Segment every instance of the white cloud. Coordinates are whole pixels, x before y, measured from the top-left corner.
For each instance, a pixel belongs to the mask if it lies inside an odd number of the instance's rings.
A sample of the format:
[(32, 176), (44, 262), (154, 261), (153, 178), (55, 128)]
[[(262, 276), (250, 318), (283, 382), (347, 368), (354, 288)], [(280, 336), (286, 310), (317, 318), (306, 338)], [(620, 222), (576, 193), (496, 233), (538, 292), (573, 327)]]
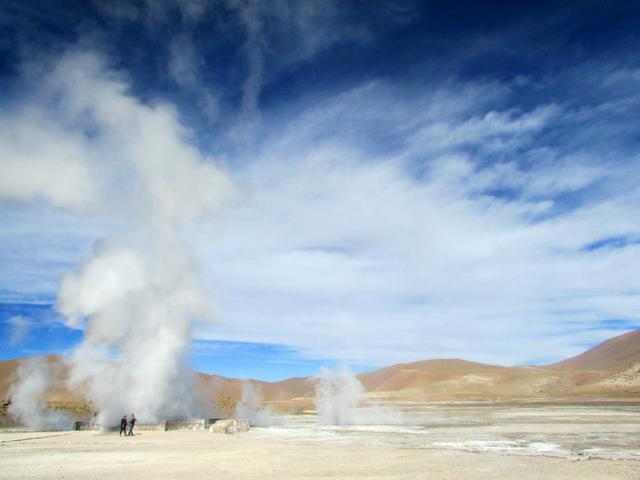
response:
[(99, 188), (99, 183), (87, 166), (91, 155), (88, 143), (79, 135), (67, 132), (48, 116), (34, 108), (25, 108), (18, 112), (6, 112), (0, 116), (0, 122), (3, 126), (0, 130), (0, 198), (21, 201), (47, 200), (56, 206), (77, 209), (95, 201), (94, 196)]
[(10, 317), (7, 321), (10, 331), (9, 344), (13, 346), (19, 345), (27, 339), (35, 325), (31, 319), (24, 316), (19, 315)]
[(523, 114), (513, 111), (492, 111), (461, 121), (457, 120), (430, 123), (415, 134), (416, 148), (423, 152), (433, 150), (441, 150), (473, 144), (480, 145), (485, 149), (492, 150), (501, 150), (513, 148), (527, 139), (527, 134), (535, 132), (545, 126), (558, 112), (558, 107), (554, 105), (547, 105)]
[(169, 63), (168, 68), (172, 77), (181, 88), (196, 95), (200, 109), (205, 113), (210, 120), (215, 120), (219, 113), (220, 108), (218, 99), (213, 85), (204, 81), (202, 77), (202, 61), (190, 37), (186, 35), (178, 35), (171, 40), (169, 51)]
[[(467, 116), (458, 96), (450, 94), (456, 112), (434, 120), (429, 109), (420, 113), (421, 97), (390, 115), (389, 129), (398, 128), (394, 118), (403, 117), (416, 127), (405, 132), (406, 143), (402, 150), (371, 157), (366, 132), (373, 125), (360, 114), (367, 109), (381, 112), (395, 101), (373, 86), (374, 95), (344, 95), (307, 110), (284, 126), (274, 124), (272, 140), (264, 143), (257, 159), (235, 176), (245, 194), (244, 203), (227, 213), (220, 227), (222, 238), (199, 238), (201, 252), (212, 275), (210, 293), (220, 304), (222, 325), (199, 332), (203, 337), (288, 344), (310, 355), (383, 365), (394, 361), (453, 356), (498, 363), (518, 363), (533, 359), (558, 359), (613, 333), (610, 329), (591, 330), (609, 318), (637, 322), (640, 297), (632, 293), (640, 290), (638, 246), (609, 250), (586, 251), (583, 247), (600, 239), (639, 232), (634, 223), (640, 209), (637, 189), (615, 191), (619, 173), (579, 156), (546, 146), (547, 161), (524, 168), (520, 162), (540, 146), (530, 135), (555, 126), (565, 115), (559, 106), (537, 108), (516, 115), (511, 111), (477, 115), (474, 98), (467, 99)], [(557, 198), (598, 183), (612, 187), (605, 197), (595, 197), (565, 211), (556, 206)], [(507, 162), (489, 162), (485, 151), (458, 149), (462, 143), (477, 145), (499, 134), (512, 159)], [(440, 144), (436, 152), (428, 146), (416, 150), (414, 129), (425, 142), (426, 132)], [(496, 195), (488, 192), (506, 188), (514, 189), (513, 195)], [(361, 124), (345, 134), (342, 125), (352, 125), (355, 118)], [(428, 125), (444, 127), (442, 140)], [(423, 166), (423, 174), (415, 175), (415, 159)]]
[[(35, 112), (21, 121), (17, 141), (1, 145), (2, 169), (10, 177), (0, 184), (0, 196), (30, 201), (38, 194), (43, 195), (55, 205), (95, 210), (127, 216), (143, 213), (159, 223), (193, 219), (216, 210), (233, 195), (233, 189), (227, 178), (213, 164), (213, 159), (204, 158), (191, 144), (188, 132), (179, 122), (174, 108), (166, 104), (144, 105), (128, 93), (125, 79), (106, 68), (101, 59), (93, 54), (71, 52), (62, 58), (41, 82), (39, 95), (58, 104), (54, 113), (57, 121), (39, 125), (39, 117), (52, 118), (44, 103), (37, 96), (29, 107)], [(143, 208), (130, 209), (131, 202)]]

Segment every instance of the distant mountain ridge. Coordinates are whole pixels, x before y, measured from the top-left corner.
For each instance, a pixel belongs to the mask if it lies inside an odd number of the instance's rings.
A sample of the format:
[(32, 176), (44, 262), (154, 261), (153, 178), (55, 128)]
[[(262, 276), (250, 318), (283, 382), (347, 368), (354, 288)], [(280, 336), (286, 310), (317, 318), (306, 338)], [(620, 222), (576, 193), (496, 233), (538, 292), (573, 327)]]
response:
[[(427, 401), (468, 400), (536, 400), (632, 399), (640, 401), (640, 330), (635, 330), (612, 338), (577, 356), (545, 366), (524, 366), (508, 367), (485, 364), (458, 359), (436, 359), (388, 366), (372, 372), (357, 375), (368, 397), (395, 400)], [(313, 377), (291, 378), (276, 382), (235, 379), (198, 372), (196, 386), (202, 397), (220, 404), (232, 405), (242, 396), (243, 383), (250, 383), (261, 393), (263, 400), (276, 406), (289, 407), (293, 406), (308, 407), (314, 394), (315, 381)], [(10, 385), (15, 381), (15, 372), (21, 360), (0, 361), (0, 400), (8, 401)], [(82, 402), (82, 392), (66, 390), (62, 373), (58, 386), (47, 393), (47, 402)], [(63, 357), (47, 356), (49, 362), (65, 363)]]

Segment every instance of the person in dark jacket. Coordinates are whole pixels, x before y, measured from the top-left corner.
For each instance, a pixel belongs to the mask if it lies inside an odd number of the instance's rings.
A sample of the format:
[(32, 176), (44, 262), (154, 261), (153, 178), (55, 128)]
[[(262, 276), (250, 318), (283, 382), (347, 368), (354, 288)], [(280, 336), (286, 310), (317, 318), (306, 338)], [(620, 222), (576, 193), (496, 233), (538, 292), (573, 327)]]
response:
[(133, 436), (134, 435), (133, 432), (134, 426), (137, 420), (134, 415), (133, 412), (129, 421), (129, 430), (128, 434), (129, 436)]
[(120, 427), (120, 437), (124, 433), (126, 437), (127, 433), (126, 430), (128, 421), (126, 415), (124, 415), (121, 420)]

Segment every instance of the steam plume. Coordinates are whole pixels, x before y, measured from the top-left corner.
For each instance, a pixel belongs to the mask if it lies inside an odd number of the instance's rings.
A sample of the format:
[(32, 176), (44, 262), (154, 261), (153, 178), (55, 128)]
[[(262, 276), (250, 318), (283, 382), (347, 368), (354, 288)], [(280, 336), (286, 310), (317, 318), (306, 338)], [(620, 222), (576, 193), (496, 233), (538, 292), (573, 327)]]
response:
[(51, 385), (57, 373), (52, 365), (43, 358), (39, 357), (32, 357), (21, 362), (17, 370), (18, 380), (11, 388), (9, 393), (12, 402), (8, 409), (9, 414), (24, 425), (37, 430), (53, 430), (69, 428), (71, 422), (65, 415), (48, 407), (43, 399), (43, 395)]
[[(76, 212), (107, 217), (119, 226), (109, 237), (95, 242), (94, 255), (77, 270), (63, 275), (56, 308), (65, 315), (68, 327), (84, 329), (84, 339), (73, 353), (70, 365), (70, 387), (82, 386), (98, 413), (98, 423), (113, 424), (125, 413), (135, 412), (141, 422), (155, 422), (162, 418), (186, 417), (192, 410), (192, 376), (186, 361), (194, 322), (208, 320), (207, 303), (199, 287), (191, 250), (183, 232), (194, 224), (215, 214), (233, 195), (233, 187), (226, 175), (189, 143), (189, 135), (179, 122), (174, 108), (163, 104), (145, 105), (127, 93), (130, 88), (122, 75), (107, 69), (101, 59), (93, 54), (72, 52), (66, 55), (40, 82), (38, 95), (50, 99), (57, 109), (54, 116), (35, 99), (29, 111), (38, 113), (38, 129), (13, 126), (23, 134), (14, 136), (20, 145), (13, 145), (15, 151), (26, 151), (41, 171), (57, 172), (64, 166), (83, 172), (82, 182), (60, 183), (57, 175), (20, 176), (21, 188), (30, 195), (15, 199), (30, 200), (41, 197)], [(37, 397), (43, 392), (42, 373), (35, 367), (13, 395), (16, 411), (30, 410), (38, 406)], [(50, 150), (37, 139), (66, 138), (64, 148)], [(32, 115), (16, 116), (29, 124)]]
[(390, 407), (367, 401), (364, 388), (356, 376), (345, 367), (338, 373), (323, 367), (318, 374), (315, 392), (315, 404), (319, 423), (325, 425), (377, 424), (381, 425), (402, 424), (404, 420), (403, 415)]
[(59, 308), (68, 318), (68, 323), (75, 326), (83, 317), (87, 317), (84, 340), (72, 356), (71, 382), (75, 385), (87, 385), (90, 399), (99, 413), (98, 422), (112, 424), (125, 412), (134, 411), (142, 421), (157, 421), (162, 417), (169, 418), (185, 416), (191, 412), (191, 375), (186, 365), (185, 356), (190, 346), (191, 334), (191, 321), (206, 314), (206, 304), (199, 290), (184, 253), (177, 245), (154, 246), (145, 253), (113, 242), (102, 242), (97, 245), (94, 257), (78, 272), (65, 274), (59, 296)]
[(241, 400), (236, 404), (235, 414), (237, 418), (246, 419), (253, 425), (257, 426), (266, 427), (276, 425), (282, 423), (282, 419), (272, 411), (271, 406), (262, 406), (262, 399), (259, 390), (252, 384), (248, 382), (244, 382)]
[(341, 372), (337, 374), (326, 368), (322, 367), (318, 376), (315, 393), (315, 404), (320, 423), (334, 425), (346, 425), (355, 423), (356, 410), (362, 402), (364, 389), (362, 385), (359, 381), (348, 369), (344, 368)]

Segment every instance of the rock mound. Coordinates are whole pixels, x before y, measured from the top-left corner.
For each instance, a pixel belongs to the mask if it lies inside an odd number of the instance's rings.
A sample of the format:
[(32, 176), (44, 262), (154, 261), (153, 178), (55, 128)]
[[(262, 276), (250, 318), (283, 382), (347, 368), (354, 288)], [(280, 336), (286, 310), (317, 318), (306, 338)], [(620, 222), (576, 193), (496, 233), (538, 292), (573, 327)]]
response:
[(209, 432), (215, 433), (219, 433), (232, 434), (249, 431), (250, 427), (249, 422), (246, 420), (226, 419), (228, 420), (219, 420), (217, 421), (209, 427)]

